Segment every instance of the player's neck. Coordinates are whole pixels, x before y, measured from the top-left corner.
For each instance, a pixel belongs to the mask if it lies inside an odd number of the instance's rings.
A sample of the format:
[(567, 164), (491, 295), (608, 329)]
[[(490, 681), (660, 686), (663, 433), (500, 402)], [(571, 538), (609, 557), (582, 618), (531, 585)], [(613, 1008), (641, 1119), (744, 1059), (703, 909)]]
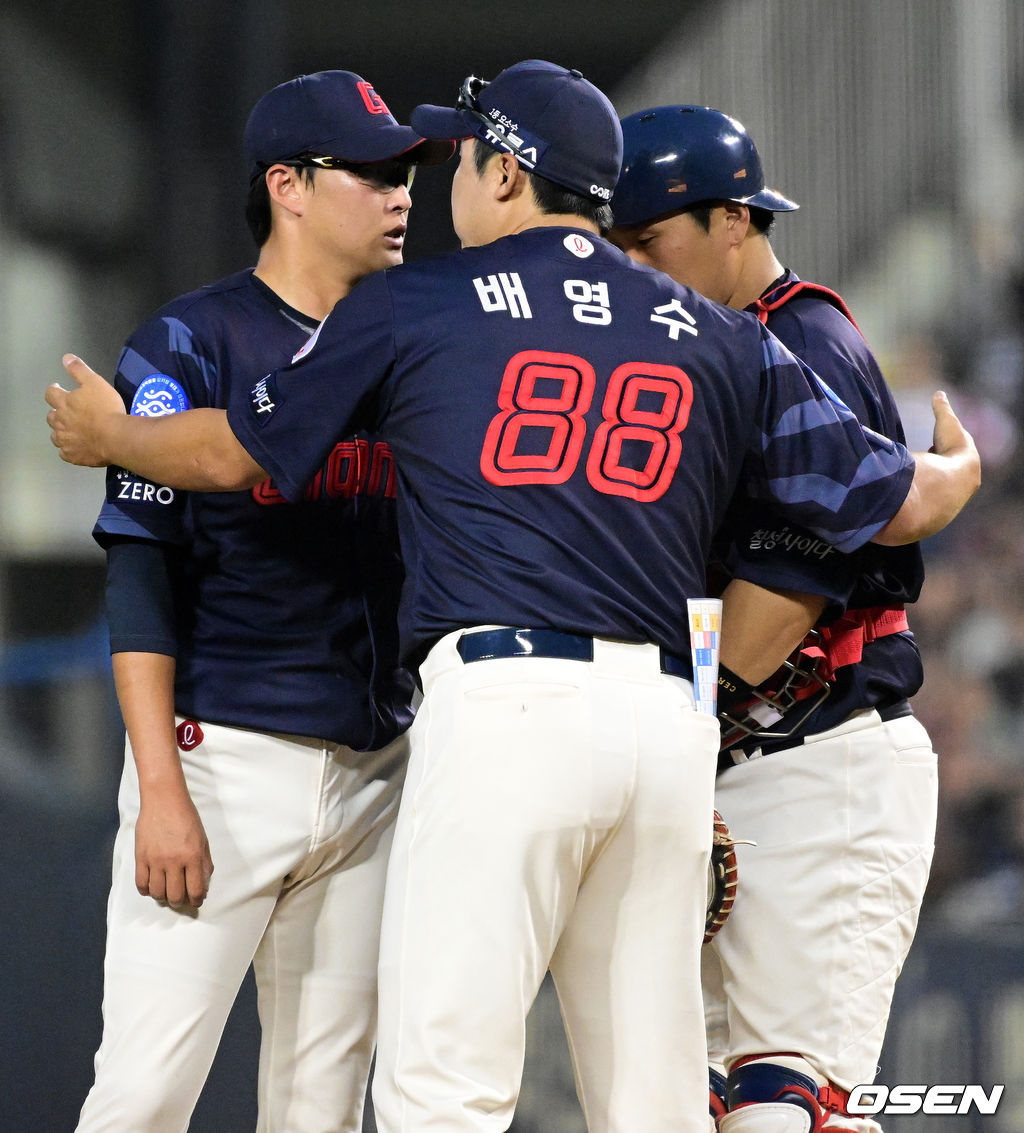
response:
[(336, 303), (348, 293), (357, 281), (340, 272), (336, 264), (328, 264), (322, 256), (312, 260), (289, 254), (271, 239), (261, 250), (254, 274), (288, 305), (310, 317), (321, 320), (328, 315)]
[(590, 221), (577, 214), (552, 214), (533, 212), (515, 231), (524, 231), (531, 228), (548, 227), (568, 227), (588, 230), (596, 235), (600, 234), (598, 227)]
[(769, 241), (762, 233), (745, 240), (742, 250), (742, 266), (731, 297), (728, 302), (729, 306), (736, 309), (743, 309), (760, 298), (763, 293), (783, 272), (783, 266), (776, 257)]
[(489, 239), (496, 240), (506, 236), (518, 234), (535, 228), (552, 227), (568, 227), (588, 230), (599, 236), (599, 230), (594, 223), (575, 213), (563, 214), (544, 213), (537, 209), (528, 194), (522, 194), (509, 200), (498, 210), (493, 213), (493, 234)]

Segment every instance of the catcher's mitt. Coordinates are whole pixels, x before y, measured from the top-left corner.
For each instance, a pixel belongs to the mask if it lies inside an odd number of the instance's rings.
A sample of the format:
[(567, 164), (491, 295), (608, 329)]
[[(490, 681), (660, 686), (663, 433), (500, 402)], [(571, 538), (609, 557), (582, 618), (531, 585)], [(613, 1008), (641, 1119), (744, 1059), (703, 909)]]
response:
[(736, 898), (738, 877), (735, 847), (737, 843), (719, 812), (714, 810), (713, 841), (709, 867), (707, 902), (707, 910), (703, 943), (707, 944), (720, 930), (729, 916)]

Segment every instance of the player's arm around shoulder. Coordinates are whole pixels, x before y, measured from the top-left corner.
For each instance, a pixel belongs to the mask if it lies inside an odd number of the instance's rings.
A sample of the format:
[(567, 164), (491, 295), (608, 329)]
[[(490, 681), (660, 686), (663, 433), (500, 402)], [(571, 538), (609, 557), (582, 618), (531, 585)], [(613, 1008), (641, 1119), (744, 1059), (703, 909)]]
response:
[(979, 488), (981, 483), (980, 457), (972, 437), (955, 415), (944, 392), (938, 391), (933, 396), (932, 406), (935, 417), (932, 448), (926, 453), (915, 453), (915, 473), (907, 497), (893, 518), (874, 536), (873, 541), (882, 545), (895, 546), (921, 540), (940, 531), (951, 522)]
[(151, 419), (128, 415), (117, 389), (76, 356), (64, 355), (63, 366), (76, 384), (68, 391), (55, 383), (47, 388), (45, 399), (51, 407), (47, 417), (53, 443), (67, 463), (92, 467), (116, 464), (160, 484), (197, 491), (227, 491), (248, 488), (262, 481), (267, 475), (235, 438), (224, 410), (203, 408)]

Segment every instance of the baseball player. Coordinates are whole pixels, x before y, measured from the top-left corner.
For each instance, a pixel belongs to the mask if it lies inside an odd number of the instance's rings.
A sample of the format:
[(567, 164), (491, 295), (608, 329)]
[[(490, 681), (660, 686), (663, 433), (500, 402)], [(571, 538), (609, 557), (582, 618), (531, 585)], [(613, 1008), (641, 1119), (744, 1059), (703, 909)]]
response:
[[(874, 1079), (896, 979), (912, 941), (931, 862), (936, 820), (936, 756), (908, 701), (922, 683), (922, 666), (903, 606), (917, 599), (924, 576), (919, 546), (866, 546), (846, 556), (762, 500), (741, 496), (727, 518), (721, 539), (734, 598), (732, 617), (763, 625), (764, 633), (743, 639), (723, 626), (722, 647), (726, 747), (716, 788), (716, 806), (755, 848), (738, 847), (742, 893), (727, 923), (703, 954), (713, 1111), (723, 1133), (805, 1133), (819, 1129), (878, 1132), (877, 1123), (846, 1114), (847, 1091)], [(781, 267), (767, 236), (775, 214), (798, 206), (765, 185), (760, 156), (742, 124), (716, 110), (699, 106), (663, 106), (624, 118), (624, 168), (616, 194), (615, 242), (633, 257), (722, 303), (753, 312), (873, 430), (903, 442), (900, 418), (876, 361), (840, 296)], [(775, 675), (790, 649), (799, 644), (824, 682), (802, 688), (812, 696), (777, 698)]]
[[(113, 467), (94, 534), (108, 555), (108, 606), (114, 674), (128, 738), (108, 912), (102, 1042), (78, 1130), (169, 1133), (185, 1130), (215, 1054), (226, 1018), (250, 961), (256, 969), (262, 1036), (259, 1076), (259, 1129), (308, 1133), (359, 1131), (375, 1031), (377, 949), (385, 866), (406, 762), (412, 680), (398, 665), (395, 614), (402, 576), (395, 535), (393, 460), (382, 440), (362, 432), (333, 445), (291, 503), (266, 478), (245, 494), (188, 494)], [(251, 177), (247, 214), (259, 251), (257, 266), (171, 301), (131, 335), (118, 363), (115, 385), (134, 418), (173, 414), (194, 406), (225, 405), (272, 367), (287, 364), (335, 304), (362, 276), (401, 263), (413, 162), (440, 160), (452, 151), (397, 124), (368, 81), (337, 69), (296, 78), (271, 90), (254, 107), (243, 136)]]
[[(115, 459), (171, 482), (238, 488), (271, 472), (282, 493), (293, 498), (337, 435), (357, 422), (381, 427), (397, 458), (400, 535), (407, 574), (399, 620), (403, 658), (418, 669), (424, 698), (412, 730), (412, 755), (389, 866), (381, 938), (379, 1044), (373, 1098), (383, 1133), (507, 1129), (519, 1090), (527, 1011), (549, 967), (558, 988), (590, 1130), (706, 1133), (706, 1056), (699, 974), (718, 724), (695, 710), (684, 603), (702, 592), (710, 540), (735, 485), (745, 477), (797, 519), (851, 551), (872, 537), (900, 541), (942, 524), (975, 489), (978, 463), (971, 442), (945, 404), (937, 401), (937, 452), (914, 460), (901, 445), (868, 431), (757, 320), (715, 305), (632, 261), (600, 237), (621, 159), (621, 131), (612, 105), (579, 72), (532, 59), (505, 69), (492, 83), (467, 77), (455, 109), (420, 106), (411, 117), (423, 137), (462, 138), (451, 209), (463, 251), (369, 277), (335, 308), (301, 359), (263, 377), (224, 414), (209, 409), (156, 421), (129, 420), (110, 402), (107, 384), (78, 360), (67, 360), (80, 389), (48, 391), (54, 440), (66, 458), (86, 463)], [(835, 488), (822, 500), (811, 470), (827, 473)]]

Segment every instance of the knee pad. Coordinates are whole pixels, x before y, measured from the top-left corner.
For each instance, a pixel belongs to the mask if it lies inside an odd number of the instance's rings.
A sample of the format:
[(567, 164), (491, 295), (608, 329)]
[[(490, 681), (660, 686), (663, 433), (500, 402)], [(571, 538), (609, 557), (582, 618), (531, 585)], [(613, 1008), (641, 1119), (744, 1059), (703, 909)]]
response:
[(726, 1076), (712, 1066), (709, 1066), (709, 1113), (712, 1118), (719, 1118), (727, 1112), (726, 1101), (726, 1091), (727, 1081)]

